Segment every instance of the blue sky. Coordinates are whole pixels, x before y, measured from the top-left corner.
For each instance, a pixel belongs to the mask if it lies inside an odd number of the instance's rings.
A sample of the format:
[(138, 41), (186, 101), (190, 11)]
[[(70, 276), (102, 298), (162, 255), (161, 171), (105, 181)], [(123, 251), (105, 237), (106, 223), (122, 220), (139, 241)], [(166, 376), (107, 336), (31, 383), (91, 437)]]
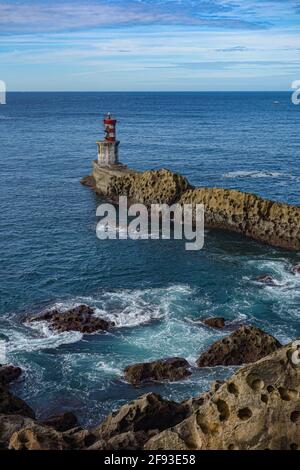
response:
[(300, 80), (300, 0), (75, 0), (26, 0), (22, 1), (0, 0), (0, 79), (6, 81), (8, 90), (124, 91), (163, 90), (289, 90), (293, 80)]

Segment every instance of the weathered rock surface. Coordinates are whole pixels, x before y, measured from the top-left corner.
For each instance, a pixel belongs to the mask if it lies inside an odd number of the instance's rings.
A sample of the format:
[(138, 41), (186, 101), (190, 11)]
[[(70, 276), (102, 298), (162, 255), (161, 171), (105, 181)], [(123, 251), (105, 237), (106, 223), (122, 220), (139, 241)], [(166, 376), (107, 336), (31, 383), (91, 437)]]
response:
[(58, 415), (54, 416), (50, 416), (50, 417), (41, 421), (40, 424), (44, 426), (48, 426), (51, 427), (57, 431), (62, 432), (63, 432), (67, 431), (76, 427), (78, 423), (77, 418), (74, 413), (70, 412), (65, 412), (65, 413)]
[[(93, 430), (93, 433), (98, 436), (98, 440), (101, 439), (107, 442), (112, 438), (125, 433), (138, 433), (142, 432), (146, 433), (162, 430), (174, 425), (185, 419), (189, 411), (188, 405), (165, 400), (158, 395), (153, 393), (148, 393), (129, 403), (122, 406), (118, 411), (111, 413), (101, 425)], [(141, 433), (133, 437), (137, 440), (141, 439)], [(130, 436), (133, 438), (132, 434)]]
[(200, 188), (186, 191), (178, 201), (182, 204), (190, 203), (195, 204), (204, 204), (205, 208), (205, 227), (210, 228), (223, 229), (233, 231), (273, 246), (294, 250), (300, 250), (300, 207), (271, 201), (262, 198), (253, 194), (232, 190), (220, 188)]
[(34, 421), (30, 418), (18, 415), (8, 415), (0, 414), (0, 449), (7, 449), (11, 437), (14, 432), (16, 432), (25, 427), (29, 427), (33, 425)]
[(93, 175), (95, 182), (95, 191), (113, 200), (122, 195), (127, 197), (133, 202), (139, 202), (147, 205), (155, 203), (205, 204), (205, 227), (232, 231), (273, 246), (294, 250), (300, 250), (300, 207), (267, 200), (253, 194), (234, 190), (219, 188), (199, 188), (193, 189), (186, 178), (164, 169), (158, 170), (151, 170), (141, 173), (122, 167), (102, 168), (94, 161), (93, 166)]
[(88, 175), (84, 177), (79, 182), (83, 185), (94, 189), (96, 186), (96, 182), (93, 176), (89, 175)]
[(94, 315), (94, 309), (86, 305), (80, 305), (65, 311), (60, 311), (56, 309), (47, 311), (35, 317), (28, 318), (28, 321), (47, 321), (52, 329), (60, 332), (67, 331), (78, 331), (84, 333), (92, 333), (101, 330), (107, 330), (113, 327), (114, 323), (100, 318)]
[(8, 365), (6, 364), (4, 365), (0, 365), (0, 385), (7, 385), (20, 377), (22, 373), (22, 369), (20, 367), (16, 367), (12, 365)]
[(243, 325), (230, 335), (215, 342), (209, 347), (207, 351), (203, 352), (197, 361), (198, 367), (208, 367), (220, 365), (239, 365), (254, 362), (271, 353), (277, 350), (282, 345), (274, 337), (253, 326), (247, 326)]
[(236, 449), (245, 450), (279, 450), (300, 449), (300, 365), (294, 364), (292, 359), (294, 350), (291, 345), (281, 348), (270, 355), (253, 364), (245, 366), (223, 383), (207, 401), (197, 409), (187, 418), (177, 425), (166, 430), (151, 438), (143, 448), (149, 450), (232, 450)]
[(144, 382), (157, 381), (175, 381), (180, 380), (190, 375), (191, 375), (189, 363), (185, 359), (177, 357), (162, 359), (151, 362), (139, 363), (127, 366), (124, 371), (125, 376), (125, 380), (134, 385), (138, 385)]
[(206, 325), (215, 328), (219, 328), (223, 329), (225, 326), (225, 319), (222, 317), (210, 317), (202, 319), (202, 322)]
[(27, 426), (13, 433), (9, 441), (9, 449), (14, 450), (64, 450), (68, 448), (62, 434), (47, 426), (42, 426), (36, 423), (31, 423), (30, 426)]
[(171, 204), (179, 199), (182, 193), (191, 187), (186, 178), (180, 175), (165, 169), (146, 171), (142, 173), (130, 170), (125, 167), (123, 169), (113, 168), (110, 170), (106, 168), (102, 169), (98, 164), (94, 162), (93, 171), (93, 176), (96, 182), (96, 186), (102, 194), (112, 199), (116, 199), (120, 196), (127, 196), (130, 201), (143, 203), (147, 205), (158, 203), (162, 203)]

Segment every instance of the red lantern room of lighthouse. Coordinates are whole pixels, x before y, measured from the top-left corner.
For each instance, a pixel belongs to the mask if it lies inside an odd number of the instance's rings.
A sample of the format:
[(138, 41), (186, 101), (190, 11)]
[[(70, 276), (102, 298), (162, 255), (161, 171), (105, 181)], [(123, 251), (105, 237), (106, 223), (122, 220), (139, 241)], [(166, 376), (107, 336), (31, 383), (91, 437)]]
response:
[(118, 147), (120, 142), (116, 138), (116, 128), (117, 120), (112, 117), (110, 113), (107, 113), (104, 118), (103, 122), (104, 126), (105, 137), (104, 140), (97, 142), (98, 150), (98, 164), (103, 166), (119, 165), (118, 152)]

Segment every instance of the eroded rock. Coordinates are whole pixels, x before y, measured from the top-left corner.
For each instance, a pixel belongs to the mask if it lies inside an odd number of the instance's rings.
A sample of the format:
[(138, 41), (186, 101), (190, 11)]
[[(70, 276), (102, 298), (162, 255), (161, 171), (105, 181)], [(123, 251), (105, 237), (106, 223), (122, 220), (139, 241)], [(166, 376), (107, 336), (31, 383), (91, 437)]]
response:
[(198, 367), (210, 367), (220, 365), (239, 365), (254, 362), (282, 347), (279, 341), (272, 336), (255, 327), (243, 325), (230, 335), (215, 342), (209, 347), (207, 351), (203, 352), (197, 361)]
[(9, 384), (20, 377), (22, 373), (22, 369), (20, 367), (16, 367), (11, 365), (0, 365), (0, 385), (4, 385), (4, 386)]
[(94, 309), (86, 305), (80, 305), (65, 311), (61, 311), (57, 309), (48, 310), (37, 316), (27, 319), (32, 322), (35, 321), (47, 321), (52, 329), (60, 332), (69, 331), (78, 331), (84, 333), (91, 333), (102, 330), (106, 331), (113, 327), (114, 323), (98, 317), (94, 315)]
[(19, 398), (15, 396), (4, 386), (0, 386), (0, 413), (8, 415), (12, 414), (15, 415), (19, 415), (31, 418), (35, 417), (34, 411), (29, 407), (26, 402)]
[(10, 439), (13, 434), (23, 428), (32, 426), (35, 422), (30, 418), (18, 415), (8, 415), (0, 414), (0, 449), (7, 449), (9, 444)]
[(160, 395), (153, 393), (148, 393), (129, 403), (124, 405), (117, 411), (110, 414), (101, 425), (93, 430), (93, 433), (106, 442), (115, 436), (129, 432), (137, 433), (142, 431), (146, 433), (153, 430), (157, 431), (165, 429), (176, 424), (181, 421), (187, 416), (189, 409), (187, 405), (165, 400)]
[(292, 361), (294, 348), (290, 345), (278, 349), (273, 353), (255, 363), (243, 367), (228, 379), (198, 408), (188, 417), (180, 423), (154, 436), (143, 447), (148, 450), (264, 450), (291, 450), (300, 449), (300, 407), (299, 403), (300, 385), (300, 366)]
[(67, 431), (76, 427), (78, 423), (77, 418), (74, 413), (70, 412), (66, 412), (64, 413), (59, 415), (51, 416), (48, 418), (41, 421), (40, 424), (51, 427), (57, 431), (62, 432), (63, 432)]
[(62, 434), (47, 426), (42, 426), (33, 422), (30, 427), (26, 427), (19, 430), (13, 433), (10, 439), (9, 444), (9, 450), (63, 450), (67, 449), (67, 447), (62, 435)]
[(177, 357), (162, 359), (156, 361), (136, 364), (127, 366), (124, 371), (126, 381), (134, 385), (138, 385), (144, 382), (157, 381), (175, 381), (183, 379), (190, 375), (191, 375), (189, 363), (185, 359)]
[(202, 319), (202, 322), (206, 325), (214, 328), (218, 328), (223, 329), (225, 326), (225, 319), (222, 317), (210, 317)]

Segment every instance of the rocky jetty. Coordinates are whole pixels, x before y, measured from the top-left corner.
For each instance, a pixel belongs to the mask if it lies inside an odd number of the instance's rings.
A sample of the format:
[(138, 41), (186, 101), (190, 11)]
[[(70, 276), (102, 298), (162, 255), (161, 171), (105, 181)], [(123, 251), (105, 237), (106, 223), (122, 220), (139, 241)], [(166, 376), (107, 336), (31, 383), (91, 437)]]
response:
[(191, 375), (189, 363), (185, 359), (177, 357), (162, 359), (151, 362), (141, 363), (127, 366), (124, 372), (125, 376), (125, 380), (134, 385), (140, 385), (141, 383), (155, 381), (175, 381), (183, 379), (190, 375)]
[(208, 228), (232, 231), (273, 246), (291, 250), (300, 250), (300, 207), (272, 201), (264, 199), (254, 194), (234, 190), (219, 188), (193, 188), (185, 177), (165, 169), (146, 171), (142, 173), (131, 170), (124, 166), (120, 165), (111, 168), (99, 166), (97, 162), (93, 162), (93, 184), (89, 184), (98, 193), (112, 200), (116, 200), (120, 196), (127, 196), (130, 201), (142, 203), (148, 205), (156, 203), (205, 204), (205, 226)]
[(201, 355), (197, 361), (198, 367), (209, 367), (221, 365), (227, 366), (230, 365), (239, 365), (254, 362), (277, 350), (282, 345), (274, 337), (253, 326), (243, 325), (230, 335), (215, 342), (204, 352)]
[(70, 331), (78, 331), (82, 333), (92, 333), (98, 331), (108, 330), (114, 326), (114, 323), (103, 319), (94, 315), (94, 309), (86, 305), (80, 305), (65, 311), (63, 311), (56, 309), (48, 310), (36, 316), (29, 316), (26, 320), (30, 322), (43, 321), (47, 321), (52, 329), (59, 332)]

